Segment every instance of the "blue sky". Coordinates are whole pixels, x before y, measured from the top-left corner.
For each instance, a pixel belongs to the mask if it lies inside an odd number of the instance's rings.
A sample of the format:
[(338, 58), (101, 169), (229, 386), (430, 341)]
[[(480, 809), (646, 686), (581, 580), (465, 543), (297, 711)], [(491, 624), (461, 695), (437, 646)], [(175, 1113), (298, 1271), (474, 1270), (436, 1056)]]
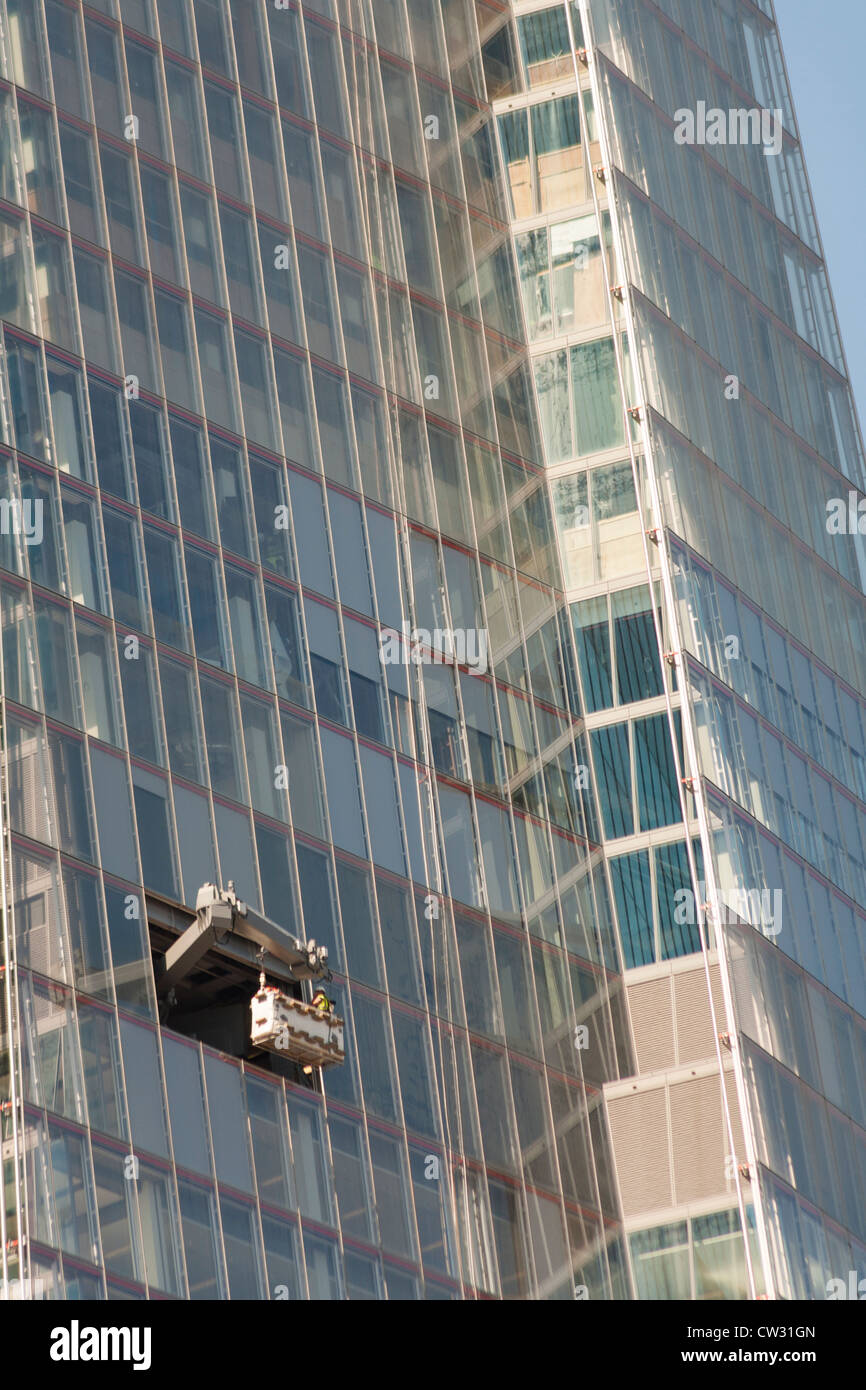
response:
[(866, 241), (866, 109), (864, 105), (863, 51), (866, 46), (866, 2), (858, 0), (775, 0), (776, 11), (832, 286), (861, 421), (866, 425), (866, 275), (863, 270)]

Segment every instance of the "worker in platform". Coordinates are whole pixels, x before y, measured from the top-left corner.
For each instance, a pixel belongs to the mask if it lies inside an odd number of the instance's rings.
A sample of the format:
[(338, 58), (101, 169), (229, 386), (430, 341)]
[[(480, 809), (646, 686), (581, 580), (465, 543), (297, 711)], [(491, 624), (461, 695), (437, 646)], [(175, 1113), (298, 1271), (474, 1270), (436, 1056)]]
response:
[(324, 1016), (329, 1016), (333, 1011), (333, 1003), (321, 988), (316, 991), (311, 1002), (313, 1008), (320, 1014)]

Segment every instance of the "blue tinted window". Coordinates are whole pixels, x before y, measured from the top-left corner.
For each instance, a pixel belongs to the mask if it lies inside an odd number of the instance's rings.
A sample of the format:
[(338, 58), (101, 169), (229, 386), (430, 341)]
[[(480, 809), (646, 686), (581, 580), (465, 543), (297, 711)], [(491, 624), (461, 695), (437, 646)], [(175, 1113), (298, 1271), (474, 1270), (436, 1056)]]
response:
[(221, 614), (221, 602), (218, 563), (213, 556), (187, 546), (185, 555), (189, 590), (189, 598), (196, 652), (199, 658), (219, 666), (227, 666), (224, 629)]
[(90, 409), (95, 448), (97, 472), (101, 488), (125, 500), (130, 500), (129, 483), (123, 445), (123, 431), (121, 398), (118, 392), (92, 379), (89, 384)]
[(650, 719), (635, 721), (634, 730), (640, 824), (642, 831), (677, 822), (681, 816), (679, 790), (667, 716), (660, 715)]
[(636, 854), (624, 856), (612, 860), (610, 866), (614, 893), (619, 921), (625, 967), (629, 969), (652, 963), (656, 959), (653, 918), (649, 851), (641, 851)]
[(631, 766), (627, 723), (593, 731), (591, 735), (605, 834), (609, 839), (634, 833), (634, 815), (632, 803)]
[[(676, 910), (692, 900), (676, 895), (693, 891), (685, 841), (655, 849), (656, 893), (659, 920), (662, 960), (697, 952), (701, 949), (700, 936), (696, 915), (701, 904), (695, 903), (695, 911), (691, 913)], [(700, 844), (696, 841), (696, 851), (700, 853)], [(700, 860), (698, 868), (700, 880)]]
[(663, 692), (663, 688), (657, 641), (649, 593), (646, 587), (616, 595), (612, 598), (619, 702), (625, 704), (660, 696)]

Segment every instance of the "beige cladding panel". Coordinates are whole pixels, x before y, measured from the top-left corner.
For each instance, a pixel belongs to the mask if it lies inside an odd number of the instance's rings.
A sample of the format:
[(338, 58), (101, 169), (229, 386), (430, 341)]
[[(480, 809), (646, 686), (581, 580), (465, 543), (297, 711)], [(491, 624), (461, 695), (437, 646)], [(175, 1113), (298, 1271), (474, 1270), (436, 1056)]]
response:
[[(733, 1163), (718, 1071), (707, 1074), (707, 1063), (716, 1061), (716, 1038), (703, 961), (697, 960), (691, 969), (673, 961), (666, 973), (626, 984), (639, 1077), (657, 1076), (657, 1086), (606, 1097), (614, 1155), (626, 1219), (720, 1196), (729, 1200), (734, 1194)], [(742, 1130), (733, 1075), (726, 1072), (725, 1087), (733, 1119), (735, 1161), (743, 1162)], [(710, 976), (718, 1029), (726, 1030), (719, 966), (712, 964)], [(687, 1074), (688, 1067), (699, 1068), (703, 1075)]]
[(623, 1213), (626, 1218), (637, 1213), (671, 1206), (674, 1200), (671, 1176), (666, 1095), (664, 1087), (616, 1099), (607, 1103), (612, 1144), (623, 1204)]
[(670, 977), (666, 976), (626, 987), (634, 1034), (638, 1074), (667, 1069), (675, 1065), (676, 1059)]
[(714, 1075), (670, 1086), (671, 1146), (676, 1202), (690, 1202), (711, 1197), (721, 1192), (733, 1191), (732, 1170), (727, 1168), (732, 1180), (726, 1183), (726, 1162), (728, 1146), (725, 1137), (725, 1123), (718, 1076)]
[(744, 1137), (735, 1077), (732, 1071), (727, 1071), (725, 1075), (725, 1085), (733, 1131), (734, 1152), (737, 1157), (738, 1164), (745, 1162), (745, 1141)]
[[(708, 1004), (706, 972), (702, 969), (674, 976), (674, 1012), (679, 1064), (710, 1058), (715, 1054), (716, 1042), (711, 1011)], [(718, 966), (712, 966), (710, 970), (716, 1015), (720, 1031), (725, 1031), (725, 1017)]]
[(726, 1090), (734, 1121), (735, 1153), (731, 1155), (718, 1072), (696, 1077), (664, 1078), (652, 1089), (607, 1098), (611, 1140), (625, 1219), (629, 1220), (655, 1212), (716, 1197), (730, 1201), (734, 1195), (734, 1166), (744, 1161), (741, 1129), (733, 1075), (725, 1074)]
[[(709, 1060), (716, 1055), (715, 1031), (708, 998), (706, 973), (702, 962), (691, 970), (672, 969), (663, 975), (627, 984), (627, 995), (634, 1035), (638, 1073), (642, 1075)], [(714, 1002), (719, 1031), (725, 1031), (725, 1018), (718, 965), (712, 965), (710, 969)]]

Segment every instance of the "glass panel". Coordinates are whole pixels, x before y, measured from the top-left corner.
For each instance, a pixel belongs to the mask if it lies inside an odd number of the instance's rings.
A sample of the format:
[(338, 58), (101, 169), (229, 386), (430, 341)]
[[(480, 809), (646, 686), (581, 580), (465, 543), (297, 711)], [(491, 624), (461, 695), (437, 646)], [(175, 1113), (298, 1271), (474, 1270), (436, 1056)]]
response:
[(126, 1138), (126, 1123), (123, 1110), (120, 1051), (117, 1024), (114, 1014), (78, 1000), (78, 1013), (84, 1080), (90, 1124), (95, 1129), (107, 1134), (122, 1138)]
[(191, 340), (187, 306), (183, 301), (156, 289), (155, 304), (166, 397), (191, 410), (198, 410), (198, 395), (193, 383), (191, 363)]
[(195, 19), (200, 56), (202, 64), (225, 75), (229, 75), (228, 53), (221, 15), (221, 7), (218, 0), (203, 0), (195, 6)]
[(636, 722), (634, 726), (635, 749), (641, 829), (653, 829), (660, 825), (673, 824), (681, 818), (676, 769), (674, 764), (667, 716), (661, 715), (651, 719)]
[(162, 42), (187, 56), (191, 55), (189, 18), (186, 9), (186, 0), (156, 0), (159, 17), (160, 33)]
[(663, 684), (649, 588), (642, 587), (615, 594), (612, 601), (619, 701), (626, 704), (663, 695)]
[(140, 386), (151, 391), (156, 390), (156, 376), (152, 351), (153, 336), (150, 327), (151, 318), (145, 285), (143, 281), (121, 272), (115, 267), (115, 289), (121, 333), (122, 354), (125, 374), (136, 378)]
[(109, 934), (116, 992), (119, 1005), (136, 1013), (149, 1015), (151, 1011), (150, 998), (152, 990), (152, 967), (149, 941), (144, 940), (141, 899), (137, 893), (129, 893), (126, 888), (106, 885), (106, 894)]
[(230, 0), (230, 6), (239, 80), (242, 85), (260, 92), (265, 92), (260, 43), (259, 21), (255, 12), (250, 13), (242, 0)]
[(48, 1128), (51, 1164), (54, 1183), (54, 1205), (57, 1223), (58, 1242), (62, 1249), (90, 1263), (93, 1259), (97, 1244), (94, 1202), (84, 1137), (50, 1124)]
[(145, 607), (141, 588), (141, 564), (139, 553), (137, 527), (131, 518), (104, 506), (103, 515), (109, 574), (115, 619), (119, 622), (142, 631), (146, 631)]
[(304, 1297), (301, 1286), (301, 1261), (297, 1228), (293, 1224), (262, 1214), (262, 1225), (267, 1271), (269, 1298), (283, 1300), (295, 1300)]
[(522, 58), (527, 81), (530, 86), (543, 86), (558, 79), (573, 76), (573, 61), (566, 17), (562, 7), (556, 7), (518, 18), (518, 28)]
[(81, 1066), (75, 1034), (75, 1023), (71, 996), (58, 988), (24, 977), (21, 982), (21, 1011), (25, 1023), (22, 1059), (25, 1097), (33, 1103), (79, 1123), (84, 1123)]
[[(104, 916), (98, 882), (95, 876), (83, 870), (64, 867), (62, 875), (72, 955), (73, 977), (80, 988), (89, 994), (110, 999), (112, 995)], [(98, 1085), (103, 1086), (101, 1067), (97, 1072)], [(82, 1050), (87, 1050), (82, 1031)], [(82, 1029), (81, 1008), (79, 1003), (79, 1021)], [(87, 1078), (87, 1062), (85, 1057), (85, 1081)]]
[(172, 189), (169, 178), (145, 164), (140, 163), (140, 176), (145, 223), (148, 241), (150, 265), (153, 274), (176, 284), (181, 282), (178, 257)]
[[(99, 149), (108, 228), (111, 248), (114, 254), (130, 261), (137, 262), (141, 260), (138, 237), (137, 202), (132, 190), (132, 165), (131, 158), (101, 142)], [(92, 73), (95, 100), (97, 91), (97, 76)]]
[(273, 707), (241, 694), (241, 718), (243, 727), (252, 802), (257, 810), (284, 821), (288, 820), (286, 803), (282, 788), (281, 768), (277, 754)]
[(238, 733), (238, 726), (234, 695), (232, 687), (202, 675), (200, 683), (203, 713), (212, 787), (216, 791), (236, 801), (246, 800), (242, 790), (242, 764)]
[(272, 585), (265, 586), (269, 638), (275, 671), (277, 692), (284, 698), (303, 706), (309, 705), (309, 697), (300, 631), (297, 596), (292, 592)]
[(20, 85), (47, 98), (48, 94), (45, 81), (48, 65), (44, 57), (42, 39), (42, 27), (39, 23), (37, 14), (27, 0), (9, 0), (7, 11), (9, 26), (9, 55), (12, 79)]
[(61, 492), (66, 540), (69, 575), (69, 592), (74, 601), (98, 611), (104, 607), (101, 595), (100, 576), (101, 568), (98, 561), (95, 507), (91, 498), (64, 488)]
[(619, 920), (626, 969), (652, 963), (657, 958), (654, 933), (649, 852), (643, 851), (611, 860), (611, 873)]
[(333, 362), (340, 361), (334, 325), (330, 262), (326, 254), (313, 248), (299, 243), (297, 248), (299, 271), (306, 322), (308, 345), (312, 352)]
[(352, 977), (381, 988), (382, 976), (370, 899), (369, 874), (338, 860), (337, 865), (337, 876), (347, 957), (347, 968)]
[(247, 438), (272, 449), (276, 446), (270, 388), (270, 359), (263, 342), (236, 329), (234, 335), (236, 358), (244, 418), (245, 431)]
[(344, 1234), (368, 1242), (372, 1241), (372, 1230), (363, 1130), (359, 1124), (333, 1116), (329, 1119), (329, 1131), (333, 1156), (335, 1186), (340, 1209), (340, 1223)]
[[(247, 145), (250, 161), (255, 206), (274, 217), (282, 220), (284, 215), (278, 181), (274, 176), (274, 172), (279, 166), (277, 154), (275, 121), (271, 113), (263, 110), (248, 100), (242, 104)], [(252, 27), (248, 22), (240, 26), (245, 32)], [(272, 242), (277, 238), (271, 233)], [(260, 227), (260, 235), (265, 229)]]
[(612, 447), (623, 442), (624, 433), (613, 343), (612, 339), (608, 339), (571, 348), (571, 369), (574, 411), (577, 435), (577, 451), (581, 455)]
[(133, 772), (133, 790), (138, 828), (138, 839), (144, 883), (169, 897), (177, 899), (178, 893), (175, 872), (175, 860), (167, 781), (135, 766)]
[(163, 1035), (166, 1081), (175, 1161), (178, 1165), (203, 1174), (210, 1175), (210, 1160), (206, 1126), (203, 1086), (198, 1049)]
[(310, 1299), (332, 1301), (342, 1299), (343, 1295), (339, 1261), (339, 1253), (336, 1242), (304, 1232), (304, 1246)]
[(360, 806), (360, 791), (352, 741), (322, 726), (320, 731), (326, 786), (326, 800), (330, 818), (331, 832), (335, 844), (360, 858), (365, 858), (365, 845)]
[(177, 646), (184, 652), (189, 650), (189, 636), (183, 616), (181, 593), (181, 558), (176, 537), (145, 525), (145, 551), (150, 589), (150, 605), (153, 611), (153, 625), (157, 640), (171, 646)]
[(397, 1121), (390, 1043), (385, 1004), (352, 990), (352, 1001), (358, 1052), (358, 1065), (364, 1081), (366, 1106), (369, 1110), (385, 1119)]
[(91, 378), (89, 384), (90, 415), (94, 438), (97, 472), (101, 488), (127, 501), (131, 499), (129, 480), (123, 444), (123, 410), (120, 394)]
[(94, 797), (100, 845), (100, 857), (105, 867), (123, 877), (133, 881), (138, 878), (134, 828), (131, 812), (127, 774), (123, 759), (92, 748), (91, 759)]
[(287, 10), (279, 12), (269, 8), (268, 15), (278, 101), (281, 107), (303, 116), (308, 115), (308, 102), (303, 73), (299, 36), (300, 16), (299, 11)]
[(183, 1290), (180, 1263), (178, 1218), (171, 1177), (167, 1174), (140, 1166), (137, 1187), (142, 1230), (145, 1277), (151, 1287), (179, 1296)]
[(213, 508), (210, 495), (210, 478), (204, 451), (201, 431), (171, 416), (169, 424), (181, 527), (211, 540), (214, 540)]
[(212, 435), (209, 440), (216, 498), (219, 536), (223, 545), (248, 558), (252, 558), (249, 520), (250, 514), (245, 477), (243, 458), (239, 451), (219, 441)]
[[(175, 158), (178, 169), (187, 171), (205, 182), (209, 182), (208, 164), (204, 144), (205, 125), (201, 113), (199, 94), (195, 75), (175, 63), (166, 60), (165, 65), (166, 84)], [(165, 41), (165, 30), (163, 26), (162, 35)]]
[(164, 158), (165, 152), (163, 142), (157, 74), (157, 61), (153, 53), (139, 44), (127, 40), (125, 47), (127, 71), (133, 112), (138, 120), (138, 142), (142, 148)]
[(290, 470), (289, 480), (301, 583), (329, 597), (333, 597), (329, 546), (325, 529), (324, 511), (321, 487), (314, 481)]
[(242, 1092), (241, 1074), (238, 1068), (223, 1062), (208, 1052), (204, 1053), (204, 1063), (216, 1172), (219, 1180), (241, 1191), (252, 1192), (253, 1183), (247, 1135), (247, 1124)]
[(411, 1230), (405, 1157), (402, 1147), (398, 1142), (374, 1131), (370, 1131), (370, 1145), (381, 1240), (383, 1249), (412, 1258), (415, 1254)]
[(210, 811), (206, 797), (176, 783), (173, 788), (176, 814), (178, 841), (183, 889), (183, 901), (192, 907), (195, 903), (199, 889), (205, 882), (218, 882), (217, 857), (215, 851)]
[(72, 232), (92, 242), (103, 243), (101, 223), (95, 186), (92, 158), (92, 140), (64, 123), (60, 124), (60, 139), (70, 228)]
[(77, 15), (63, 6), (56, 0), (46, 0), (45, 14), (54, 90), (54, 97), (57, 105), (84, 120), (88, 117), (84, 99), (82, 79), (81, 42)]
[(130, 401), (129, 406), (131, 430), (140, 503), (143, 508), (158, 516), (171, 519), (172, 515), (164, 447), (163, 420), (160, 413), (138, 401)]
[[(185, 183), (180, 184), (180, 194), (190, 286), (194, 293), (214, 303), (222, 302), (223, 297), (219, 283), (214, 252), (216, 242), (212, 204), (208, 197), (192, 189)], [(204, 350), (201, 332), (197, 320), (200, 352)]]
[(224, 1297), (223, 1274), (213, 1192), (180, 1181), (179, 1190), (183, 1236), (190, 1300), (211, 1300)]
[(250, 219), (219, 204), (219, 215), (224, 257), (231, 307), (235, 314), (248, 320), (257, 321), (259, 316), (256, 302), (254, 262), (252, 239), (252, 224)]
[(246, 1085), (258, 1192), (261, 1201), (270, 1205), (286, 1209), (295, 1205), (287, 1143), (286, 1119), (282, 1092), (279, 1088), (255, 1080), (248, 1076)]
[(195, 322), (200, 368), (207, 418), (229, 429), (234, 429), (234, 415), (233, 396), (228, 375), (228, 363), (224, 323), (213, 316), (195, 309)]
[(274, 348), (274, 359), (283, 438), (283, 447), (286, 457), (312, 469), (317, 468), (311, 425), (313, 414), (310, 404), (306, 370), (302, 361), (286, 352)]
[(330, 1196), (331, 1185), (327, 1174), (322, 1123), (320, 1111), (291, 1093), (287, 1098), (294, 1165), (294, 1175), (298, 1202), (302, 1213), (314, 1220), (330, 1224), (332, 1219)]
[(137, 1224), (135, 1184), (126, 1179), (123, 1152), (103, 1148), (93, 1144), (93, 1167), (103, 1255), (107, 1269), (125, 1278), (139, 1280), (142, 1276), (140, 1252), (133, 1234)]
[(228, 666), (226, 653), (224, 628), (221, 616), (222, 607), (218, 563), (215, 557), (187, 546), (185, 556), (191, 616), (197, 655), (201, 659), (219, 666)]
[(691, 1298), (687, 1225), (683, 1222), (673, 1225), (659, 1227), (632, 1235), (630, 1239), (633, 1266), (639, 1298), (651, 1300), (682, 1300)]
[(78, 478), (88, 478), (90, 473), (88, 462), (83, 421), (82, 380), (78, 372), (69, 370), (58, 363), (52, 356), (48, 355), (46, 361), (48, 382), (57, 466), (63, 472)]
[(290, 795), (293, 825), (322, 839), (324, 832), (322, 813), (322, 797), (313, 725), (305, 721), (283, 714), (281, 720), (285, 757), (288, 766), (291, 770)]
[(120, 1031), (133, 1146), (164, 1157), (168, 1157), (168, 1143), (163, 1101), (163, 1089), (156, 1036), (153, 1032), (121, 1017)]
[(119, 743), (114, 673), (109, 651), (108, 629), (78, 619), (76, 626), (86, 730), (93, 736), (114, 744)]
[(217, 188), (238, 199), (245, 201), (242, 185), (239, 138), (237, 124), (237, 103), (234, 94), (206, 81), (204, 85), (208, 132), (209, 132), (215, 184)]
[(173, 773), (197, 782), (203, 781), (201, 762), (201, 745), (195, 695), (195, 682), (192, 669), (160, 655), (159, 668), (170, 760)]
[[(50, 450), (46, 392), (44, 384), (41, 354), (35, 349), (6, 336), (6, 361), (10, 394), (10, 403), (14, 426), (14, 440), (19, 450), (43, 461), (48, 459)], [(10, 255), (10, 242), (3, 240), (4, 255)]]
[(262, 1276), (256, 1217), (252, 1208), (222, 1197), (220, 1204), (230, 1297), (234, 1299), (257, 1299), (263, 1297)]
[[(293, 225), (322, 241), (321, 209), (312, 133), (283, 119), (282, 128), (286, 167), (289, 181)], [(282, 23), (282, 16), (276, 21)]]
[(288, 498), (282, 470), (278, 466), (252, 456), (249, 460), (261, 565), (289, 577), (293, 574), (290, 555)]

